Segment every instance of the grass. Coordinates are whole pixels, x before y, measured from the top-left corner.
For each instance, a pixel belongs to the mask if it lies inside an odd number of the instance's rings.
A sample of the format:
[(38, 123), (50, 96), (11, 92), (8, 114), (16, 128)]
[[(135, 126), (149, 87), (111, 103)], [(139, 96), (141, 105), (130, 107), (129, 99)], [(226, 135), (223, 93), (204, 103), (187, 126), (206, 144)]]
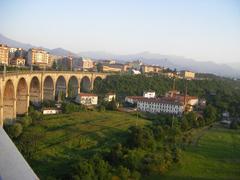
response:
[(181, 163), (172, 167), (168, 173), (161, 177), (157, 175), (149, 177), (148, 179), (165, 179), (169, 180), (182, 179), (199, 179), (208, 180), (206, 179), (231, 180), (240, 179), (240, 130), (232, 130), (224, 128), (216, 124), (214, 127), (204, 131), (198, 142), (193, 144), (184, 151)]
[(69, 167), (73, 161), (79, 157), (86, 157), (91, 156), (98, 151), (100, 151), (108, 148), (115, 143), (121, 142), (128, 127), (137, 124), (141, 126), (150, 122), (130, 114), (112, 111), (100, 112), (92, 111), (90, 112), (82, 112), (70, 114), (66, 114), (49, 116), (45, 116), (44, 120), (26, 129), (24, 133), (29, 133), (30, 135), (39, 131), (44, 135), (38, 145), (37, 152), (34, 154), (33, 159), (29, 160), (30, 165), (41, 179), (45, 179), (49, 176), (57, 177), (71, 169)]

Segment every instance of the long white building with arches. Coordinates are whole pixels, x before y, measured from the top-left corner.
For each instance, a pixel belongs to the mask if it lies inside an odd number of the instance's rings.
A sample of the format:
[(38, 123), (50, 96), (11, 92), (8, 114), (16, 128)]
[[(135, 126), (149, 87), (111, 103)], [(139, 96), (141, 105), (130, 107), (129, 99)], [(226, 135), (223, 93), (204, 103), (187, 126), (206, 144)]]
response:
[(86, 72), (62, 71), (33, 71), (31, 72), (27, 71), (25, 72), (15, 72), (7, 73), (0, 75), (0, 126), (4, 125), (4, 122), (10, 119), (16, 118), (17, 115), (21, 115), (27, 113), (30, 102), (41, 102), (45, 100), (54, 100), (56, 96), (60, 93), (66, 97), (74, 97), (81, 92), (87, 92), (92, 90), (96, 81), (104, 79), (108, 74), (104, 73)]

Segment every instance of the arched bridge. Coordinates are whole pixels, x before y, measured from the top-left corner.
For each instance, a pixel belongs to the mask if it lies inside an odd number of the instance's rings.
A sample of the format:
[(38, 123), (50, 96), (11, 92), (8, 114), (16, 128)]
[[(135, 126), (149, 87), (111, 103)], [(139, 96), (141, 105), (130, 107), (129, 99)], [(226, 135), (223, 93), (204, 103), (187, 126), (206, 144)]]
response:
[(83, 92), (88, 92), (92, 90), (96, 81), (106, 78), (107, 74), (105, 73), (85, 72), (63, 71), (33, 71), (31, 72), (15, 72), (7, 73), (0, 75), (0, 126), (2, 126), (4, 122), (10, 119), (16, 118), (16, 116), (27, 113), (30, 102), (37, 103), (41, 102), (45, 100), (53, 100), (62, 96), (67, 97), (75, 97), (78, 93)]

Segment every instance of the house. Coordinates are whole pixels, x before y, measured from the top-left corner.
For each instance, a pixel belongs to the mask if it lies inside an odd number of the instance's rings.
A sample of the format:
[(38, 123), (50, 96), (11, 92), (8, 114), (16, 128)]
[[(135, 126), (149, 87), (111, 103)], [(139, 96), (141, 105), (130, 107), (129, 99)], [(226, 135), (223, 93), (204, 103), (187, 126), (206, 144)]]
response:
[(104, 98), (105, 101), (109, 102), (113, 100), (114, 98), (116, 101), (116, 94), (114, 93), (109, 92), (111, 93), (107, 93)]
[(143, 97), (148, 98), (155, 98), (156, 96), (156, 95), (155, 91), (144, 91), (143, 93)]
[(97, 105), (98, 103), (98, 96), (94, 94), (88, 93), (82, 93), (78, 94), (78, 95), (75, 100), (76, 103), (86, 105), (86, 106)]
[(45, 110), (44, 108), (42, 112), (43, 114), (44, 115), (57, 114), (61, 113), (61, 110), (54, 108), (45, 108)]
[(132, 69), (131, 72), (132, 74), (137, 75), (142, 73), (138, 70)]

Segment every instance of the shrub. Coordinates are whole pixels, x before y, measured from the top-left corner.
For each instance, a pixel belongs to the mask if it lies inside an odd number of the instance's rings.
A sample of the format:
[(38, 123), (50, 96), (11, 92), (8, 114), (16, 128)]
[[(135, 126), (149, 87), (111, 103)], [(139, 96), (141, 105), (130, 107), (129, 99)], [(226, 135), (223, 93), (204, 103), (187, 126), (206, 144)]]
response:
[(29, 116), (25, 116), (18, 122), (22, 124), (23, 128), (25, 128), (32, 124), (32, 118)]
[(20, 123), (16, 123), (12, 125), (7, 125), (5, 128), (6, 131), (10, 138), (16, 138), (20, 136), (22, 132), (23, 127), (22, 126)]

